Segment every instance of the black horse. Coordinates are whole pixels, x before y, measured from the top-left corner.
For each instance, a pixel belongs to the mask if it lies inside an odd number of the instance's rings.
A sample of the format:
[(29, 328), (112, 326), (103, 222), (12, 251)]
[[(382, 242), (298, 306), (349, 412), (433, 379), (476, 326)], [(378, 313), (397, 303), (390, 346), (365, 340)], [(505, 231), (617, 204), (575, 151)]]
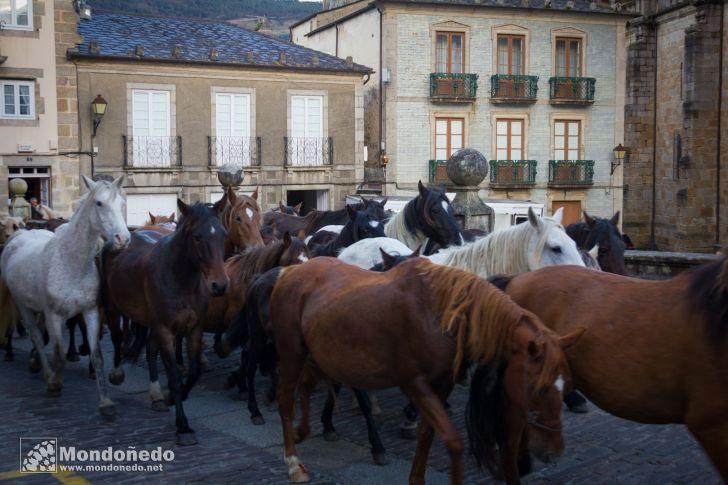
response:
[(619, 222), (620, 213), (618, 210), (611, 219), (607, 219), (589, 216), (584, 210), (584, 222), (569, 224), (565, 229), (568, 235), (576, 242), (578, 247), (588, 251), (598, 244), (599, 246), (597, 261), (603, 271), (627, 276), (624, 260), (626, 245), (617, 226)]
[(347, 205), (345, 209), (349, 218), (339, 234), (334, 234), (332, 239), (326, 243), (320, 244), (321, 239), (316, 236), (328, 237), (332, 234), (327, 231), (317, 232), (311, 239), (308, 244), (314, 257), (321, 256), (331, 256), (336, 257), (341, 249), (349, 246), (362, 239), (385, 236), (384, 232), (383, 225), (378, 219), (367, 210), (356, 210), (352, 205)]

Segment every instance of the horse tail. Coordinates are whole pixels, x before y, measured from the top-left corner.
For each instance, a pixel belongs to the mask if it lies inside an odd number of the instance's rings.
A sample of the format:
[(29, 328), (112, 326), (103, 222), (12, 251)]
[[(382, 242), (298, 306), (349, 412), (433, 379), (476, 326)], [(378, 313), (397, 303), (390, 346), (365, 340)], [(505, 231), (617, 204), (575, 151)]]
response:
[(466, 414), (465, 419), (470, 449), (480, 470), (487, 469), (496, 480), (504, 480), (501, 455), (506, 445), (506, 435), (504, 409), (503, 410), (505, 389), (503, 383), (505, 364), (497, 366), (479, 366), (475, 371), (471, 379), (469, 399), (466, 408)]
[(10, 335), (19, 319), (19, 313), (14, 300), (4, 280), (0, 276), (0, 340)]
[(145, 326), (137, 324), (132, 322), (132, 328), (134, 331), (133, 339), (129, 347), (124, 354), (122, 359), (122, 363), (128, 362), (135, 363), (137, 362), (143, 348), (145, 348), (147, 339), (149, 334), (149, 329)]
[(495, 275), (488, 278), (487, 281), (500, 290), (505, 292), (506, 289), (512, 278), (512, 276), (502, 275)]

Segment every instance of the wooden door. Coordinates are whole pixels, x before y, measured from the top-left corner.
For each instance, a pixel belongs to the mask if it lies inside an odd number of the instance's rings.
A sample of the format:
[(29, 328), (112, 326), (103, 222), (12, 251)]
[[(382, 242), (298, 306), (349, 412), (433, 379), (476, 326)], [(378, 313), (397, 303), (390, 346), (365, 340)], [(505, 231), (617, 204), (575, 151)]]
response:
[(581, 201), (552, 201), (551, 214), (554, 214), (560, 207), (564, 208), (562, 220), (562, 225), (566, 226), (571, 223), (580, 222), (582, 216)]

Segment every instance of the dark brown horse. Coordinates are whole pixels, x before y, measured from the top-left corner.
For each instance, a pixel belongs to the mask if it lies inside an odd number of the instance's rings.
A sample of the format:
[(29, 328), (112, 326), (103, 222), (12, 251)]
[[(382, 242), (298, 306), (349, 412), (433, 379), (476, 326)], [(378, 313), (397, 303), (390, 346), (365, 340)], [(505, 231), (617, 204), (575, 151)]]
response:
[(667, 281), (647, 281), (574, 267), (550, 267), (518, 275), (512, 278), (500, 278), (498, 282), (517, 303), (537, 314), (548, 327), (563, 335), (573, 330), (576, 325), (586, 325), (587, 329), (577, 345), (567, 353), (575, 384), (591, 401), (606, 411), (623, 418), (644, 423), (684, 423), (702, 446), (724, 481), (728, 479), (728, 263), (725, 257), (700, 268), (682, 273)]
[[(269, 211), (264, 214), (264, 224), (269, 225), (274, 221), (278, 230), (282, 232), (289, 232), (292, 234), (298, 234), (302, 229), (306, 235), (313, 234), (319, 229), (327, 225), (345, 225), (349, 218), (346, 207), (341, 209), (330, 211), (318, 211), (314, 210), (303, 216), (294, 215), (273, 211)], [(351, 207), (358, 211), (364, 211), (377, 221), (383, 221), (385, 218), (384, 205), (386, 202), (386, 198), (381, 202), (365, 199), (360, 203), (350, 204)]]
[[(559, 340), (531, 313), (523, 310), (486, 281), (459, 269), (440, 266), (416, 257), (383, 274), (367, 271), (330, 258), (316, 258), (304, 265), (282, 269), (272, 295), (270, 311), (272, 329), (279, 358), (280, 376), (278, 396), (285, 445), (284, 458), (290, 479), (295, 482), (309, 481), (308, 473), (296, 454), (295, 442), (304, 439), (309, 432), (309, 397), (316, 380), (308, 370), (319, 372), (338, 383), (360, 389), (374, 389), (398, 386), (420, 410), (423, 417), (409, 483), (424, 483), (426, 463), (434, 431), (441, 437), (451, 456), (451, 483), (463, 482), (463, 440), (442, 406), (457, 380), (471, 362), (480, 366), (472, 387), (468, 418), (471, 447), (480, 463), (498, 472), (502, 470), (509, 483), (519, 483), (518, 461), (522, 451), (529, 449), (546, 462), (560, 456), (564, 447), (561, 431), (561, 401), (563, 388), (571, 381)], [(302, 413), (298, 429), (293, 427), (295, 389), (300, 392)], [(577, 339), (580, 331), (561, 342), (565, 346)]]
[[(182, 216), (177, 230), (163, 237), (154, 231), (134, 232), (128, 250), (113, 253), (107, 246), (102, 254), (103, 268), (102, 295), (108, 324), (116, 347), (120, 344), (121, 334), (118, 326), (121, 315), (126, 316), (142, 328), (128, 354), (134, 358), (144, 346), (148, 329), (152, 333), (148, 344), (159, 347), (167, 373), (171, 397), (176, 407), (177, 442), (183, 446), (196, 443), (193, 431), (189, 426), (182, 404), (199, 377), (199, 366), (202, 323), (210, 296), (221, 296), (226, 292), (229, 281), (224, 268), (223, 252), (226, 233), (219, 218), (226, 202), (222, 199), (212, 207), (200, 203), (190, 206), (178, 199), (178, 208)], [(187, 380), (184, 385), (175, 361), (175, 341), (177, 334), (186, 337), (190, 360)]]
[(627, 274), (625, 267), (624, 256), (626, 245), (618, 228), (620, 212), (616, 212), (611, 219), (606, 219), (590, 216), (584, 211), (584, 222), (573, 223), (565, 227), (567, 234), (576, 242), (578, 247), (584, 250), (589, 251), (598, 245), (597, 261), (602, 271), (623, 275)]

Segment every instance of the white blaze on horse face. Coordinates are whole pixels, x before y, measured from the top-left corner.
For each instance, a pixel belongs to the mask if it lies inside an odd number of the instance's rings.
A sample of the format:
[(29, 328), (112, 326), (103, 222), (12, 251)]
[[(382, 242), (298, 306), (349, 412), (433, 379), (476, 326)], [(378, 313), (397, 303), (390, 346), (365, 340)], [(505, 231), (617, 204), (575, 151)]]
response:
[(565, 382), (562, 376), (563, 375), (559, 375), (554, 384), (554, 386), (559, 392), (563, 392)]
[(371, 221), (370, 220), (369, 225), (374, 228), (378, 227), (380, 223), (377, 221)]
[(253, 211), (251, 208), (246, 208), (246, 213), (250, 219), (253, 219), (254, 212)]
[(447, 202), (443, 201), (442, 200), (441, 204), (443, 208), (447, 213), (449, 209), (449, 204)]
[(302, 263), (304, 263), (310, 259), (301, 253), (298, 257), (299, 261)]
[(214, 226), (211, 225), (210, 228), (210, 234), (215, 234), (216, 231), (215, 230)]

